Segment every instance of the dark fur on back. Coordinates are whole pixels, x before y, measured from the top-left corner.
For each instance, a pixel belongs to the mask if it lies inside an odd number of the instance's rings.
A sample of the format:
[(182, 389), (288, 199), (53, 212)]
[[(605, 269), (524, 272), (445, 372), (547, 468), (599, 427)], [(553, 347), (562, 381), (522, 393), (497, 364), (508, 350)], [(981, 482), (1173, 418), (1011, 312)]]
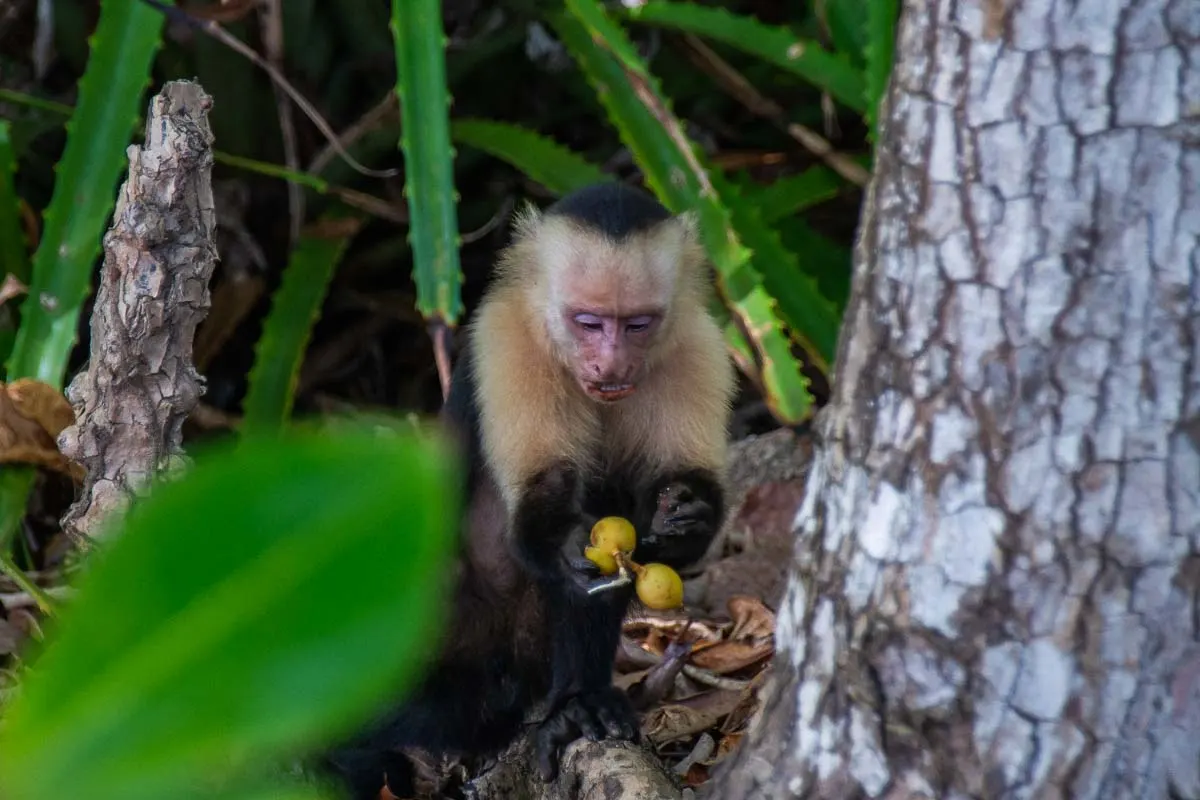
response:
[(546, 209), (546, 214), (568, 217), (593, 228), (616, 240), (620, 240), (634, 233), (648, 229), (670, 218), (671, 213), (651, 195), (641, 190), (616, 182), (607, 182), (586, 187), (565, 196)]

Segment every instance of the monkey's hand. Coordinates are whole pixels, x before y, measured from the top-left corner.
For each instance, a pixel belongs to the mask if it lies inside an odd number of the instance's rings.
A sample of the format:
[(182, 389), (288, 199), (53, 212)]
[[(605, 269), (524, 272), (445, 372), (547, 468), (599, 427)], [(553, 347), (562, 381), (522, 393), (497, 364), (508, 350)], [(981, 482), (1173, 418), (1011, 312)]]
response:
[(714, 478), (701, 471), (696, 471), (667, 482), (657, 493), (657, 506), (653, 515), (649, 532), (640, 539), (636, 553), (643, 561), (660, 561), (673, 566), (680, 566), (693, 563), (703, 556), (719, 527), (723, 509), (723, 497), (721, 488)]
[(539, 726), (535, 737), (539, 773), (546, 783), (553, 781), (558, 774), (561, 748), (584, 736), (592, 742), (606, 738), (637, 741), (639, 737), (639, 725), (636, 715), (625, 691), (610, 685), (599, 689), (574, 695), (562, 702)]
[(562, 463), (547, 468), (532, 477), (524, 486), (513, 520), (513, 530), (518, 557), (540, 579), (555, 582), (563, 581), (564, 573), (572, 572), (563, 561), (561, 550), (574, 529), (583, 524), (581, 501), (582, 483), (577, 471), (570, 464)]

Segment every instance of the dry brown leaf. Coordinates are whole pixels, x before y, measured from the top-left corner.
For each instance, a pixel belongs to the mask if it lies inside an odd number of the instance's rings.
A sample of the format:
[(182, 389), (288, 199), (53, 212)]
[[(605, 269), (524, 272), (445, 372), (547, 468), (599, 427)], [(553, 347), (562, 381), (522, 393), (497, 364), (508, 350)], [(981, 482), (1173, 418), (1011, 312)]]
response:
[(686, 786), (697, 787), (708, 781), (709, 777), (708, 769), (704, 764), (695, 763), (689, 767), (683, 781)]
[(714, 759), (714, 761), (720, 761), (731, 753), (736, 750), (741, 741), (744, 736), (744, 731), (737, 731), (739, 732), (725, 734), (718, 743)]
[(657, 745), (685, 738), (713, 728), (719, 721), (737, 707), (741, 700), (742, 692), (730, 690), (719, 690), (699, 695), (655, 709), (644, 716), (641, 733), (649, 740)]
[(71, 406), (60, 392), (47, 384), (29, 379), (20, 379), (6, 385), (0, 382), (0, 463), (22, 463), (49, 468), (69, 475), (78, 482), (84, 477), (84, 468), (64, 457), (58, 450), (56, 440), (64, 428), (73, 423), (74, 415)]
[(774, 652), (774, 645), (772, 639), (760, 642), (750, 643), (735, 641), (727, 641), (693, 653), (690, 663), (720, 675), (732, 673), (770, 657)]
[(758, 598), (745, 595), (735, 595), (728, 600), (727, 607), (734, 624), (728, 638), (734, 640), (753, 639), (773, 637), (775, 626), (775, 614)]
[(15, 276), (11, 273), (8, 273), (0, 284), (0, 305), (4, 304), (9, 300), (22, 295), (28, 291), (28, 287)]
[(24, 416), (34, 420), (53, 437), (57, 438), (65, 428), (74, 423), (74, 411), (63, 394), (48, 384), (30, 379), (19, 379), (9, 384), (7, 388), (9, 396), (18, 411)]

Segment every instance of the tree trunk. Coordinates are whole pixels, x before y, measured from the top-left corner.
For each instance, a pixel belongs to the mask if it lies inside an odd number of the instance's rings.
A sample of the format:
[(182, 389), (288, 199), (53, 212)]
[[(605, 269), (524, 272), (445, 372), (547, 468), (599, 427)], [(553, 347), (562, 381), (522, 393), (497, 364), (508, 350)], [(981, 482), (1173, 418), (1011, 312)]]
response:
[(831, 404), (817, 424), (820, 442), (797, 525), (797, 548), (779, 620), (774, 680), (759, 720), (706, 794), (712, 798), (1098, 798), (1200, 798), (1200, 279), (1200, 1), (1191, 0), (907, 0), (874, 180), (866, 202)]

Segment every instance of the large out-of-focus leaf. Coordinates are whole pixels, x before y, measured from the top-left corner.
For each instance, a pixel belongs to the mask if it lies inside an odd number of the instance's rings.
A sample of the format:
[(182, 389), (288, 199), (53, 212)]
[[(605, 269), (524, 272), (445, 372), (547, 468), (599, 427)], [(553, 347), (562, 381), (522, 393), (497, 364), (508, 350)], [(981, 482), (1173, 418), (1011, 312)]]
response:
[(272, 298), (272, 305), (256, 347), (255, 363), (249, 374), (247, 393), (243, 403), (243, 430), (249, 434), (279, 431), (291, 415), (295, 389), (308, 341), (324, 300), (329, 283), (345, 249), (362, 224), (361, 218), (338, 211), (328, 214), (303, 232), (294, 249), (279, 286)]
[(455, 461), (442, 439), (391, 432), (383, 436), (343, 429), (335, 436), (307, 431), (245, 441), (238, 449), (202, 455), (194, 469), (176, 482), (161, 484), (133, 509), (109, 547), (93, 555), (73, 602), (63, 613), (0, 728), (0, 798), (59, 800), (66, 786), (80, 786), (90, 800), (161, 800), (219, 788), (218, 780), (346, 733), (375, 710), (383, 692), (405, 691), (431, 653), (441, 614), (458, 501)]
[(778, 307), (765, 289), (763, 278), (742, 238), (717, 182), (713, 180), (696, 147), (689, 141), (651, 76), (618, 26), (609, 19), (595, 0), (566, 0), (570, 15), (556, 15), (551, 19), (559, 35), (596, 89), (623, 141), (645, 173), (648, 183), (667, 207), (675, 211), (691, 209), (697, 214), (702, 241), (717, 271), (719, 288), (733, 315), (735, 325), (726, 327), (749, 336), (769, 406), (779, 419), (790, 423), (806, 418), (812, 402), (805, 379), (789, 350), (789, 343), (781, 327)]
[(128, 1), (102, 3), (86, 70), (78, 83), (78, 101), (67, 127), (67, 143), (59, 163), (52, 199), (45, 213), (43, 235), (33, 260), (30, 290), (21, 308), (21, 323), (8, 365), (9, 378), (31, 377), (61, 388), (68, 357), (75, 341), (79, 315), (88, 292), (93, 264), (100, 250), (102, 232), (115, 203), (115, 189), (126, 163), (125, 147), (129, 143), (154, 56), (160, 45), (163, 14), (144, 3)]
[(731, 13), (723, 8), (669, 0), (651, 0), (645, 4), (634, 5), (625, 12), (632, 20), (674, 28), (723, 42), (795, 74), (822, 90), (855, 111), (865, 112), (863, 76), (846, 57), (824, 50), (818, 42), (802, 40), (786, 28), (761, 23), (751, 17)]
[(464, 311), (461, 296), (462, 276), (458, 253), (459, 239), (453, 167), (448, 118), (450, 97), (447, 91), (442, 13), (440, 0), (392, 0), (392, 27), (398, 75), (396, 90), (400, 104), (402, 128), (401, 145), (405, 157), (406, 196), (410, 213), (409, 239), (412, 246), (418, 309), (426, 319), (438, 319), (453, 327)]
[(554, 193), (562, 195), (587, 185), (612, 180), (600, 168), (579, 155), (549, 138), (515, 124), (479, 119), (459, 119), (452, 124), (451, 131), (456, 141), (484, 151), (510, 164)]

